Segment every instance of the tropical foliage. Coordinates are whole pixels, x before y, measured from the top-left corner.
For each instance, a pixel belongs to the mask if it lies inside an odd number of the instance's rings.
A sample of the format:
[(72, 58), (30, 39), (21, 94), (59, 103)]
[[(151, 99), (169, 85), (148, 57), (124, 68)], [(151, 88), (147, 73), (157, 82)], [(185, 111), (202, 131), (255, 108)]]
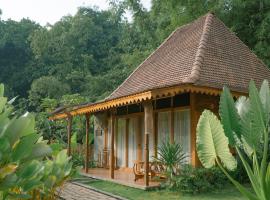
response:
[(186, 152), (185, 154), (181, 145), (177, 143), (170, 143), (170, 141), (164, 141), (160, 147), (158, 147), (158, 155), (156, 159), (155, 157), (155, 160), (161, 163), (165, 166), (167, 171), (170, 175), (171, 177), (174, 175), (176, 175), (180, 167), (180, 165), (184, 164), (187, 157)]
[(184, 165), (181, 169), (180, 175), (173, 177), (173, 181), (174, 183), (171, 188), (171, 190), (175, 191), (179, 191), (183, 193), (193, 193), (191, 194), (200, 193), (205, 193), (216, 190), (219, 190), (223, 188), (229, 183), (228, 179), (218, 167), (214, 167), (209, 169), (203, 168), (201, 167), (195, 168), (189, 165)]
[(13, 102), (7, 100), (7, 98), (3, 96), (4, 92), (4, 85), (0, 83), (0, 199), (14, 198), (53, 199), (55, 198), (55, 189), (63, 184), (63, 182), (72, 174), (72, 166), (66, 154), (65, 150), (58, 152), (56, 156), (52, 156), (52, 150), (43, 139), (41, 135), (36, 132), (35, 127), (35, 120), (33, 115), (28, 113), (18, 117), (11, 103)]
[[(249, 89), (249, 97), (240, 97), (235, 104), (235, 102), (228, 88), (225, 86), (220, 99), (220, 107), (219, 112), (221, 120), (218, 119), (213, 113), (208, 110), (204, 111), (201, 116), (197, 128), (197, 149), (200, 160), (204, 167), (211, 168), (217, 164), (229, 179), (244, 196), (251, 200), (265, 200), (270, 199), (270, 174), (269, 151), (269, 136), (270, 104), (270, 91), (268, 81), (265, 80), (262, 84), (260, 91), (258, 91), (253, 81), (250, 82)], [(253, 191), (251, 192), (243, 186), (229, 174), (227, 170), (233, 170), (238, 166), (235, 157), (233, 156), (229, 147), (231, 147), (235, 149), (248, 175)]]

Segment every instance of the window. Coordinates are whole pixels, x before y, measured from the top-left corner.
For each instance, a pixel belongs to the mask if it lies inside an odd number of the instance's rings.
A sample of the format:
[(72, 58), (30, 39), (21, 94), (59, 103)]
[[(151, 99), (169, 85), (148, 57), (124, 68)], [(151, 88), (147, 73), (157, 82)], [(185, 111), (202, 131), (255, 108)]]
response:
[(175, 142), (181, 144), (183, 148), (183, 149), (187, 156), (186, 161), (188, 164), (190, 161), (190, 155), (191, 151), (190, 142), (190, 110), (186, 109), (188, 110), (175, 111), (174, 116), (174, 138)]

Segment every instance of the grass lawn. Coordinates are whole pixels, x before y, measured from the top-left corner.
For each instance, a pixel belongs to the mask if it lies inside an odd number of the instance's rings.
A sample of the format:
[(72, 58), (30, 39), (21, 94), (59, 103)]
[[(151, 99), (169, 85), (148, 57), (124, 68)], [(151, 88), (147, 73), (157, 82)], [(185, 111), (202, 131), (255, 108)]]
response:
[(178, 192), (173, 192), (165, 190), (159, 190), (145, 191), (128, 187), (113, 183), (104, 181), (96, 180), (98, 181), (85, 182), (83, 183), (92, 187), (126, 198), (132, 200), (144, 200), (148, 199), (157, 200), (218, 200), (243, 200), (246, 198), (243, 198), (239, 192), (232, 186), (228, 186), (221, 190), (217, 191), (213, 191), (209, 193), (203, 194), (194, 194), (196, 195), (188, 194), (182, 194)]

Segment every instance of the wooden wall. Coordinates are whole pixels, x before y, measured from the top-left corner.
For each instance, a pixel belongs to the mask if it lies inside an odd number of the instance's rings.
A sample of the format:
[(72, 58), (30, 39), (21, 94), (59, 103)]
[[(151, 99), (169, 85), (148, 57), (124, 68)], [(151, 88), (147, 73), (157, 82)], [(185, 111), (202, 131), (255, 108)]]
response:
[(190, 95), (191, 123), (191, 164), (196, 167), (200, 166), (201, 165), (196, 152), (196, 129), (198, 121), (202, 112), (206, 109), (210, 110), (216, 114), (217, 116), (218, 114), (219, 100), (219, 96), (213, 96), (202, 94), (190, 93)]

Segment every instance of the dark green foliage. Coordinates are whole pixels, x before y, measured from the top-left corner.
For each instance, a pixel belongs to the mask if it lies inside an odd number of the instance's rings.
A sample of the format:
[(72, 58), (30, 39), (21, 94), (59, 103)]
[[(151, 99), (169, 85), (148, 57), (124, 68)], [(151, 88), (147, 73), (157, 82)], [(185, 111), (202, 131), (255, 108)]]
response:
[[(11, 96), (20, 96), (15, 105), (18, 113), (27, 110), (35, 112), (50, 112), (59, 106), (68, 106), (79, 103), (94, 102), (105, 98), (153, 51), (157, 48), (160, 43), (176, 28), (192, 21), (210, 11), (214, 12), (223, 22), (268, 65), (270, 61), (269, 49), (270, 37), (269, 31), (270, 17), (269, 12), (270, 0), (165, 0), (152, 0), (152, 6), (150, 10), (145, 9), (140, 0), (109, 0), (111, 7), (105, 11), (85, 7), (79, 8), (75, 16), (65, 16), (56, 24), (43, 27), (27, 19), (17, 22), (10, 20), (0, 20), (0, 82), (6, 83), (6, 95)], [(65, 126), (58, 124), (53, 125), (46, 121), (47, 114), (37, 115), (38, 123), (38, 128), (44, 132), (46, 137), (50, 137), (55, 134), (59, 136), (64, 132)], [(126, 11), (131, 11), (133, 19), (130, 23), (123, 17)]]
[[(159, 0), (153, 0), (151, 9), (147, 10), (143, 7), (140, 0), (124, 0), (116, 1), (110, 0), (110, 10), (102, 11), (92, 8), (80, 8), (75, 16), (65, 16), (53, 26), (42, 27), (31, 21), (24, 19), (19, 22), (11, 21), (0, 21), (0, 32), (2, 36), (0, 40), (0, 81), (5, 82), (8, 95), (19, 95), (27, 99), (30, 90), (30, 101), (31, 109), (36, 110), (40, 103), (32, 94), (33, 86), (32, 81), (45, 76), (60, 81), (59, 85), (66, 87), (65, 93), (73, 94), (77, 93), (85, 97), (87, 101), (95, 101), (104, 98), (124, 80), (138, 64), (142, 61), (176, 28), (189, 22), (208, 12), (212, 11), (254, 51), (268, 64), (270, 63), (269, 51), (270, 41), (268, 28), (270, 23), (269, 10), (270, 2), (266, 0), (215, 0), (211, 1), (207, 0), (178, 1), (174, 0), (163, 1)], [(122, 16), (127, 10), (132, 11), (133, 21), (128, 23)], [(48, 87), (42, 96), (51, 98)], [(59, 91), (59, 97), (64, 92)], [(54, 80), (49, 86), (53, 87)]]
[(201, 168), (194, 168), (189, 165), (185, 165), (181, 170), (181, 174), (178, 176), (174, 177), (173, 182), (174, 180), (174, 185), (170, 188), (177, 191), (180, 191), (186, 193), (200, 193), (212, 191), (216, 189), (220, 189), (222, 188), (229, 183), (229, 182), (226, 177), (219, 168), (213, 168), (209, 169)]

